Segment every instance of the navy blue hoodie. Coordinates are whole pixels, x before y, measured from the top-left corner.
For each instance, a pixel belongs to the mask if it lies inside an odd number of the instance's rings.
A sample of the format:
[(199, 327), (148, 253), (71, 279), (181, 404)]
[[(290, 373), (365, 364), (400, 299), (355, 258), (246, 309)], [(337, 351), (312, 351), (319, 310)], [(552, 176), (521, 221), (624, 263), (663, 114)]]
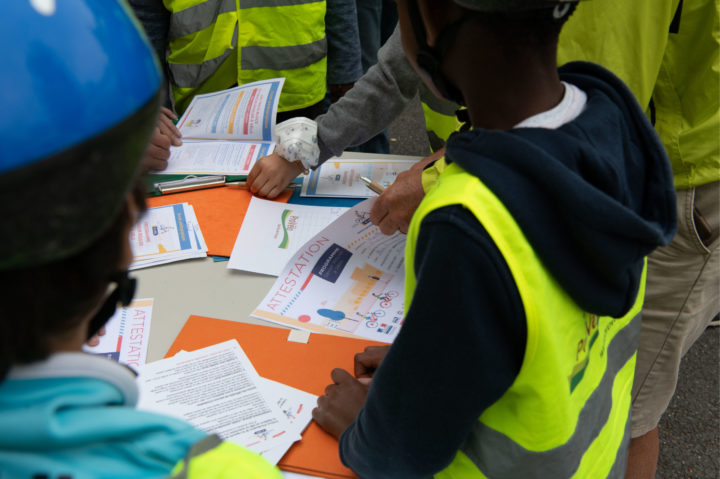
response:
[[(630, 309), (638, 290), (644, 257), (658, 246), (670, 243), (676, 227), (674, 186), (669, 163), (660, 141), (630, 91), (610, 72), (594, 64), (575, 62), (560, 68), (560, 78), (587, 93), (587, 105), (579, 117), (555, 130), (539, 128), (520, 128), (507, 131), (477, 129), (453, 135), (447, 143), (446, 158), (482, 180), (509, 209), (549, 272), (583, 309), (601, 315), (621, 316)], [(363, 478), (404, 478), (427, 477), (449, 465), (483, 411), (502, 396), (519, 372), (525, 350), (526, 324), (519, 293), (504, 259), (483, 227), (469, 211), (458, 205), (439, 209), (426, 216), (420, 227), (414, 264), (418, 284), (402, 329), (373, 379), (365, 405), (353, 424), (340, 438), (340, 451), (343, 462)]]

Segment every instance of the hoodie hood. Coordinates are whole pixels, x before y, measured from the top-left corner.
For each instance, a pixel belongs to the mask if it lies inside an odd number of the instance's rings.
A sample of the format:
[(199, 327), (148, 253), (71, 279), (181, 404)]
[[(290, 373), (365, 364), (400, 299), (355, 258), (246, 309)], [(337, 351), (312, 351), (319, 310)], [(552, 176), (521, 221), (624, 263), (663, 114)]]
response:
[(576, 119), (554, 130), (542, 128), (519, 128), (507, 131), (477, 129), (452, 135), (447, 144), (446, 158), (482, 180), (508, 208), (545, 266), (561, 285), (582, 308), (592, 313), (617, 317), (626, 313), (634, 303), (640, 284), (645, 257), (658, 246), (667, 245), (675, 234), (676, 226), (675, 189), (668, 157), (656, 133), (630, 91), (616, 76), (598, 65), (582, 62), (573, 62), (560, 68), (560, 79), (581, 88), (587, 95), (586, 108)]
[(165, 477), (186, 454), (192, 445), (204, 438), (207, 434), (179, 419), (135, 409), (138, 393), (134, 374), (130, 369), (104, 357), (78, 352), (60, 352), (52, 355), (46, 360), (12, 368), (7, 378), (0, 383), (0, 477), (71, 477), (75, 479), (106, 477), (124, 477), (136, 479)]

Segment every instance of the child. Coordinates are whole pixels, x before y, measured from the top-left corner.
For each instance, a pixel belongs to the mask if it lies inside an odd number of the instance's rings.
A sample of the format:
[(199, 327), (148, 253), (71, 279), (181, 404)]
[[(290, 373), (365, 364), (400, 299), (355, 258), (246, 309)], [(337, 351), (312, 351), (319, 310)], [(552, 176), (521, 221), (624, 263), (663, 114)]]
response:
[(0, 478), (91, 478), (210, 477), (278, 478), (280, 473), (256, 454), (198, 430), (183, 421), (135, 409), (138, 391), (132, 371), (110, 360), (81, 352), (83, 343), (111, 317), (118, 302), (129, 304), (135, 285), (127, 273), (132, 257), (127, 234), (144, 207), (143, 188), (137, 177), (140, 162), (154, 126), (161, 101), (161, 77), (151, 51), (120, 2), (113, 0), (96, 1), (32, 2), (20, 0), (7, 5), (0, 20), (0, 30), (14, 44), (0, 70), (4, 115), (0, 122), (0, 212), (3, 216), (0, 252)]
[(343, 370), (336, 370), (313, 416), (327, 431), (339, 437), (341, 459), (361, 477), (623, 477), (627, 455), (630, 397), (645, 278), (645, 256), (659, 245), (668, 244), (676, 228), (672, 177), (663, 147), (629, 90), (614, 76), (595, 64), (575, 63), (556, 69), (557, 38), (563, 23), (574, 9), (574, 2), (558, 0), (398, 0), (404, 49), (411, 63), (432, 90), (467, 107), (472, 130), (453, 135), (447, 144), (447, 166), (412, 218), (406, 253), (406, 319), (403, 329), (387, 352), (373, 349), (356, 357), (356, 376), (373, 376), (369, 388)]

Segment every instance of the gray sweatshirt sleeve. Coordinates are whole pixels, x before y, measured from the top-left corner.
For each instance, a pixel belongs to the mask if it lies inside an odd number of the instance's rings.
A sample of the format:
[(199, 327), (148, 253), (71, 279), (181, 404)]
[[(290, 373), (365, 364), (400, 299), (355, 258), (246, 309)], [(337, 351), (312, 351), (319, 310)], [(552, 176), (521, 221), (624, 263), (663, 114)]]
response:
[(363, 143), (385, 129), (404, 109), (417, 93), (421, 80), (407, 60), (402, 48), (399, 28), (396, 28), (392, 35), (378, 52), (378, 62), (368, 70), (340, 100), (332, 105), (326, 114), (320, 116), (316, 119), (318, 127), (318, 141), (320, 149), (319, 166), (330, 157), (340, 155), (348, 147)]

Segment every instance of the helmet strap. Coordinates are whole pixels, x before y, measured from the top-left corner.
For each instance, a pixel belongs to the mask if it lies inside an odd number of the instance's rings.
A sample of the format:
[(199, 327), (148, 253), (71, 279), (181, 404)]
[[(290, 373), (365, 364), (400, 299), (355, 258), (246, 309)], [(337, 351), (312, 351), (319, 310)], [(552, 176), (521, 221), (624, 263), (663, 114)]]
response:
[(461, 92), (442, 74), (441, 69), (443, 57), (454, 41), (460, 26), (469, 18), (466, 17), (453, 23), (443, 30), (438, 37), (437, 44), (434, 48), (428, 45), (427, 38), (417, 2), (409, 0), (408, 7), (410, 20), (418, 47), (416, 59), (419, 68), (429, 77), (440, 94), (447, 99), (464, 105), (464, 99)]
[(93, 337), (107, 322), (114, 314), (119, 303), (123, 306), (127, 306), (132, 302), (135, 292), (137, 280), (128, 276), (128, 271), (121, 271), (112, 275), (111, 281), (115, 283), (116, 287), (90, 321), (88, 328), (87, 339)]

